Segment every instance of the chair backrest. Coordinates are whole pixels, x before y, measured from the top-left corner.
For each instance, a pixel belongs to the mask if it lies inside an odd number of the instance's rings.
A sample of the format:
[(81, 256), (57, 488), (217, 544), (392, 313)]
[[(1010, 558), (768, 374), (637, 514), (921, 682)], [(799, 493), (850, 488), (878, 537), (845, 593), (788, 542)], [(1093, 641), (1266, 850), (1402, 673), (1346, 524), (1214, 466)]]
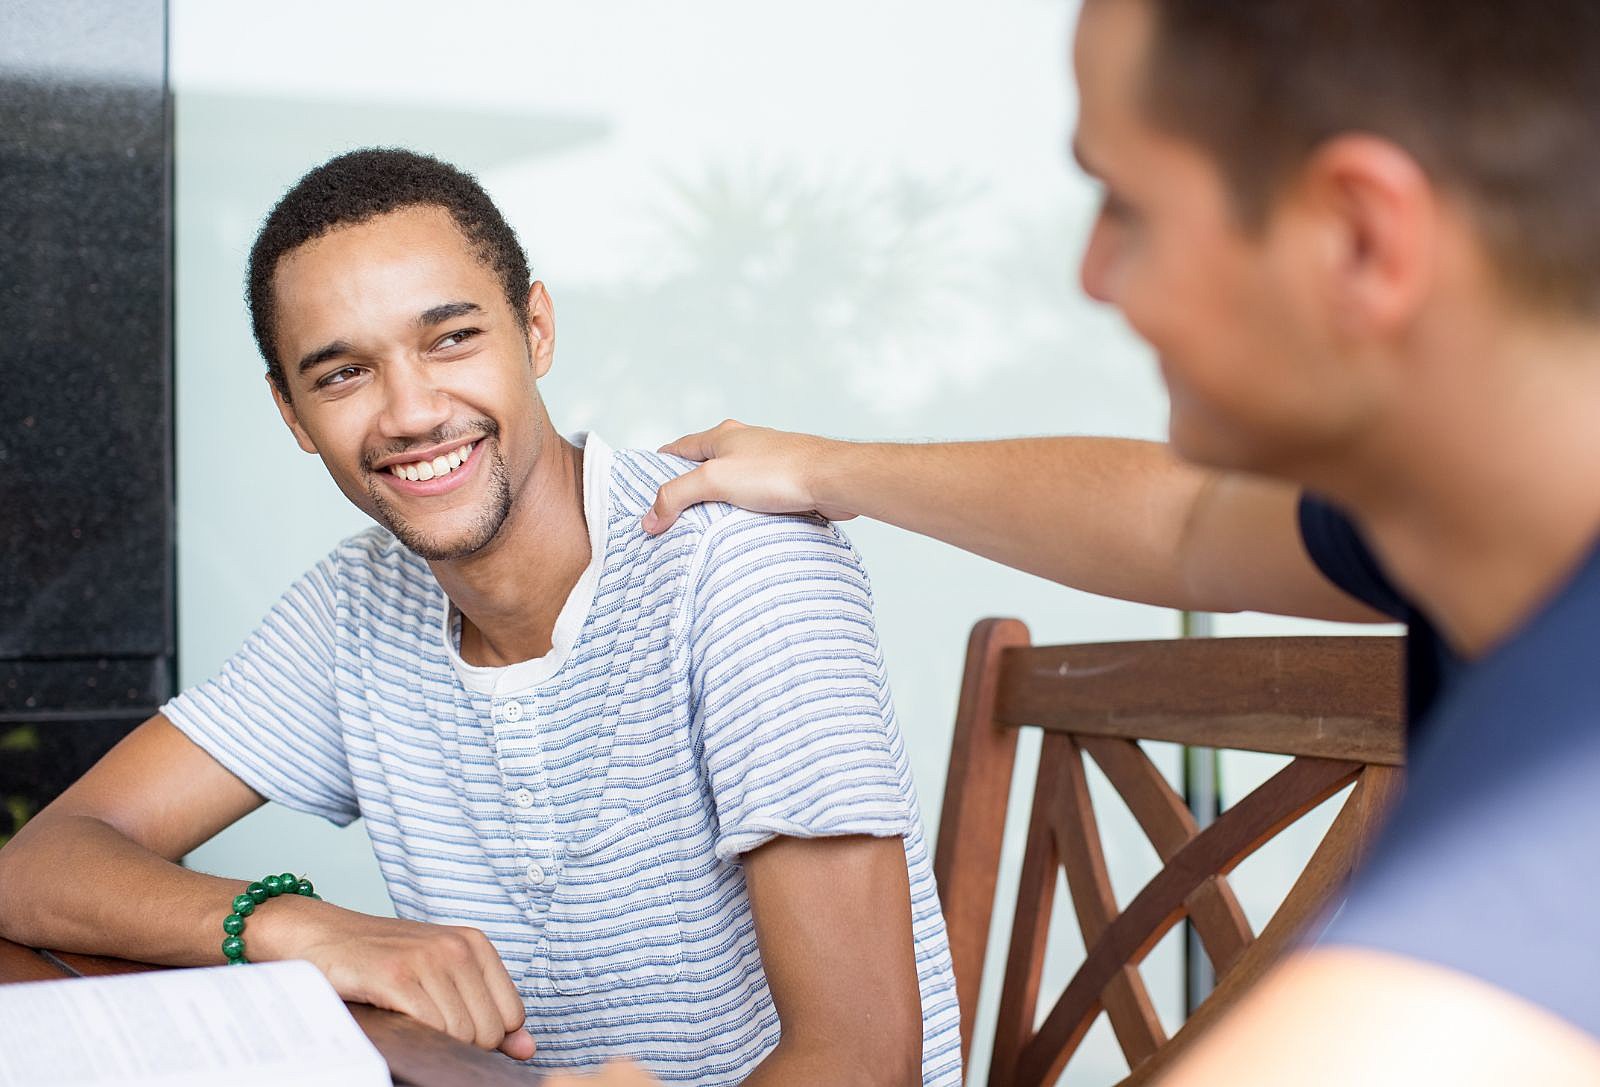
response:
[[(1276, 960), (1337, 893), (1400, 785), (1404, 746), (1400, 639), (1388, 637), (1218, 638), (1035, 647), (1019, 620), (991, 619), (976, 624), (969, 643), (935, 860), (958, 988), (964, 1058), (970, 1053), (974, 1016), (989, 935), (1019, 728), (1038, 727), (1044, 735), (1001, 997), (989, 1082), (996, 1087), (1038, 1087), (1055, 1082), (1100, 1011), (1105, 1010), (1131, 1070), (1125, 1086), (1145, 1082), (1161, 1070)], [(1203, 829), (1138, 743), (1140, 739), (1290, 755), (1294, 760)], [(1356, 785), (1292, 889), (1259, 936), (1253, 934), (1225, 875), (1275, 834), (1352, 782)], [(1217, 987), (1170, 1040), (1157, 1017), (1138, 966), (1163, 935), (1186, 916), (1192, 921), (1215, 971)], [(1120, 912), (1113, 896), (1086, 777), (1083, 754), (1093, 757), (1154, 847), (1163, 866)], [(1064, 866), (1086, 958), (1036, 1030), (1039, 990), (1058, 867)]]

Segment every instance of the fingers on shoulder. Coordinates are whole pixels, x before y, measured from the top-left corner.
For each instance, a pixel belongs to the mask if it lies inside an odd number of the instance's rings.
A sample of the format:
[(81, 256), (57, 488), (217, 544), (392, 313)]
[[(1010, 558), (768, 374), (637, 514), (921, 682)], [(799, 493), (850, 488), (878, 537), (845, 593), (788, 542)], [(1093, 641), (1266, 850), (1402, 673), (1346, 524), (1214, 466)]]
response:
[(661, 485), (645, 521), (645, 529), (658, 533), (672, 526), (683, 511), (694, 505), (714, 497), (716, 493), (715, 462), (702, 465)]
[(731, 418), (727, 418), (713, 428), (685, 435), (660, 448), (660, 452), (693, 460), (704, 461), (718, 454), (718, 441), (734, 431), (748, 428), (745, 424)]

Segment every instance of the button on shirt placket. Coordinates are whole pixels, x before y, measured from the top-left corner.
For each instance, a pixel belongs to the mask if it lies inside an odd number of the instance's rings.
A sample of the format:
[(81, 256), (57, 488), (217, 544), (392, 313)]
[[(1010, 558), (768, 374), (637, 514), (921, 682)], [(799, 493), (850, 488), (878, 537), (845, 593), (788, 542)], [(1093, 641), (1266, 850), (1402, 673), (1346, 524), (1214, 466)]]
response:
[(518, 861), (535, 913), (542, 914), (547, 904), (548, 891), (553, 883), (551, 861), (542, 842), (549, 838), (548, 813), (539, 793), (529, 786), (543, 783), (542, 751), (530, 726), (535, 711), (523, 696), (496, 699), (493, 711), (496, 721), (496, 752), (503, 778), (507, 783), (506, 797), (509, 819), (514, 829)]

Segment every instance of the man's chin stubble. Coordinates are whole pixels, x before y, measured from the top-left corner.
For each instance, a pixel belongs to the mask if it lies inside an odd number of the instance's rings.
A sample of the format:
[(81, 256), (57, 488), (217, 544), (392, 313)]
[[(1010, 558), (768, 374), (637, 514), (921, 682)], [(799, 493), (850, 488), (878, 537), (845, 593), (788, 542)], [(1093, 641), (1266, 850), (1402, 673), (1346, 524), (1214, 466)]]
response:
[(508, 469), (497, 447), (490, 449), (489, 474), (489, 492), (482, 510), (469, 529), (454, 538), (446, 539), (425, 534), (400, 517), (383, 494), (376, 476), (369, 474), (368, 491), (374, 503), (378, 521), (396, 537), (405, 547), (429, 562), (452, 561), (467, 558), (480, 551), (494, 539), (509, 515), (511, 504)]

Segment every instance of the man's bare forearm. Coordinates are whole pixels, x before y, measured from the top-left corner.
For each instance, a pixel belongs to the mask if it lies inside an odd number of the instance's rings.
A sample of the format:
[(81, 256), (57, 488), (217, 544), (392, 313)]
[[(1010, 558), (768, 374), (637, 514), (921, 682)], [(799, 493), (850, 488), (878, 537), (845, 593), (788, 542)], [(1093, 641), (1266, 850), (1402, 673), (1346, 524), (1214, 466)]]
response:
[(685, 508), (704, 501), (725, 501), (759, 512), (783, 513), (813, 510), (837, 519), (860, 514), (918, 532), (1084, 591), (1165, 607), (1207, 611), (1259, 611), (1365, 623), (1382, 618), (1332, 585), (1312, 563), (1301, 538), (1298, 518), (1299, 488), (1288, 482), (1188, 465), (1163, 444), (1102, 437), (1055, 437), (930, 444), (854, 443), (752, 427), (729, 420), (710, 430), (684, 436), (663, 450), (703, 464), (663, 484), (641, 523), (647, 532), (665, 532)]
[[(125, 738), (0, 851), (0, 934), (17, 942), (61, 950), (98, 953), (179, 967), (224, 962), (222, 922), (250, 878), (218, 878), (185, 870), (175, 860), (262, 804), (262, 799), (158, 714)], [(319, 968), (342, 997), (400, 1011), (463, 1040), (525, 1060), (535, 1044), (521, 1027), (525, 1013), (516, 989), (490, 941), (476, 929), (365, 915), (301, 895), (283, 895), (253, 912), (245, 927), (245, 951), (252, 962), (301, 957)]]
[[(0, 851), (0, 935), (20, 943), (57, 950), (95, 953), (176, 966), (222, 964), (222, 922), (248, 881), (193, 873), (150, 851), (92, 815), (47, 813)], [(484, 1049), (498, 1047), (519, 1061), (533, 1055), (533, 1041), (521, 1027), (524, 1014), (517, 992), (491, 944), (479, 931), (358, 914), (312, 898), (292, 894), (279, 896), (251, 914), (245, 928), (245, 952), (254, 962), (303, 957), (318, 967), (343, 997), (399, 1011)], [(433, 992), (458, 993), (455, 999), (435, 1000)]]
[[(29, 822), (0, 854), (0, 935), (17, 942), (59, 950), (101, 954), (170, 965), (203, 965), (223, 963), (221, 922), (247, 881), (192, 872), (145, 849), (99, 819), (87, 815), (65, 814)], [(247, 949), (262, 958), (272, 957), (288, 917), (324, 904), (292, 895), (253, 915), (247, 925)]]
[(1171, 607), (1207, 607), (1186, 580), (1181, 551), (1195, 503), (1214, 474), (1181, 462), (1163, 444), (1111, 438), (1052, 437), (979, 442), (914, 444), (826, 442), (819, 446), (813, 479), (819, 505), (861, 514), (939, 539), (1000, 562), (1090, 592)]

